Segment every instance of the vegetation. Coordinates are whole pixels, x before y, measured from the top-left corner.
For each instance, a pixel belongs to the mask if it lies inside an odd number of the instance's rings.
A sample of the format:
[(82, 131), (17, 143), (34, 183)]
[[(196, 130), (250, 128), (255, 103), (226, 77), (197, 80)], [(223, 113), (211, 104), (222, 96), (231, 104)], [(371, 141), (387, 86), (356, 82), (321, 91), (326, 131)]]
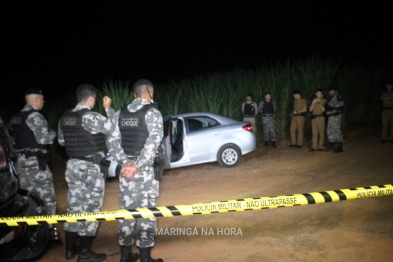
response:
[[(292, 104), (292, 91), (298, 89), (302, 91), (302, 96), (311, 102), (316, 89), (321, 88), (326, 96), (328, 87), (336, 87), (345, 101), (344, 124), (361, 123), (374, 123), (379, 120), (379, 96), (392, 71), (392, 67), (382, 66), (371, 66), (363, 64), (349, 64), (337, 59), (329, 59), (318, 56), (312, 56), (308, 59), (288, 60), (284, 62), (277, 62), (268, 66), (262, 66), (253, 70), (246, 70), (238, 69), (231, 72), (223, 72), (197, 76), (193, 79), (176, 81), (172, 80), (167, 85), (155, 86), (154, 98), (163, 116), (173, 114), (189, 112), (211, 112), (226, 116), (233, 119), (241, 120), (241, 104), (245, 98), (246, 94), (250, 93), (254, 96), (254, 101), (259, 102), (263, 97), (264, 92), (269, 91), (277, 104), (277, 113), (276, 120), (279, 137), (284, 138), (288, 129), (289, 121), (289, 114)], [(101, 102), (104, 95), (110, 96), (113, 100), (113, 108), (116, 110), (133, 101), (133, 96), (131, 88), (132, 84), (128, 81), (122, 81), (108, 80), (100, 87), (97, 96), (96, 110), (104, 114)], [(55, 124), (65, 109), (72, 108), (75, 104), (75, 98), (70, 104), (68, 99), (64, 99), (54, 105), (47, 104), (45, 109), (51, 125)]]

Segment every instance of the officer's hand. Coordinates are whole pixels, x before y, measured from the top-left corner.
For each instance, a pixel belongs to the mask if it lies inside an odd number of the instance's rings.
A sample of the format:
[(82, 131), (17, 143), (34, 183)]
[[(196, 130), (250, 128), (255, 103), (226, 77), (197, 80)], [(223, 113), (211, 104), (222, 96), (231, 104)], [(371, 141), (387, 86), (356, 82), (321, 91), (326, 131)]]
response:
[(132, 163), (128, 162), (123, 167), (120, 172), (124, 177), (128, 178), (132, 178), (135, 174), (139, 173), (139, 169), (134, 165)]
[(110, 108), (112, 101), (110, 97), (106, 96), (104, 96), (103, 99), (103, 107), (106, 109)]

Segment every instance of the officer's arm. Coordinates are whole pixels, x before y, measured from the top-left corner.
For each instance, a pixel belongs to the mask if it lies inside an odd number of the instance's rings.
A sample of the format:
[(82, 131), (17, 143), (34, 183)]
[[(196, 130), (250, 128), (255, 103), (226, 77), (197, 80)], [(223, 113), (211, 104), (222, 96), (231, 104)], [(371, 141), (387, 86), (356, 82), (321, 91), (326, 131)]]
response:
[(58, 143), (62, 146), (66, 145), (65, 144), (64, 135), (62, 131), (60, 125), (60, 121), (58, 124)]
[(307, 111), (307, 104), (306, 100), (302, 100), (302, 105), (303, 103), (302, 107), (303, 106), (301, 110), (297, 112), (299, 113), (303, 113)]
[(261, 100), (258, 106), (258, 110), (261, 115), (262, 113), (262, 104), (263, 106), (262, 102), (263, 103)]
[(135, 161), (135, 166), (140, 169), (144, 165), (150, 161), (152, 162), (157, 152), (162, 140), (163, 136), (163, 122), (161, 113), (155, 109), (150, 109), (145, 116), (145, 121), (148, 131), (149, 135), (143, 148), (136, 162)]
[(107, 145), (108, 150), (111, 156), (119, 163), (123, 165), (128, 162), (130, 162), (127, 157), (127, 156), (121, 146), (122, 141), (121, 136), (121, 134), (118, 125), (118, 120), (120, 112), (119, 110), (115, 115), (112, 121), (114, 125), (113, 131), (109, 134), (108, 135), (106, 143)]
[(56, 136), (56, 132), (54, 131), (50, 131), (48, 127), (48, 125), (45, 119), (40, 113), (36, 112), (30, 114), (26, 120), (26, 123), (28, 126), (33, 132), (35, 136), (36, 140), (38, 144), (53, 144), (53, 140), (54, 140)]
[(273, 99), (272, 103), (273, 105), (274, 115), (276, 112), (277, 107), (275, 102)]
[(242, 113), (244, 113), (244, 111), (245, 103), (242, 103)]
[(96, 112), (91, 111), (84, 114), (82, 118), (82, 127), (87, 131), (92, 134), (96, 134), (101, 133), (107, 135), (111, 134), (115, 127), (114, 123), (113, 122), (115, 118), (114, 116), (115, 114), (114, 110), (111, 108), (107, 109), (106, 109), (108, 116), (108, 118)]
[(257, 104), (258, 103), (254, 102), (255, 116), (258, 114), (258, 109)]

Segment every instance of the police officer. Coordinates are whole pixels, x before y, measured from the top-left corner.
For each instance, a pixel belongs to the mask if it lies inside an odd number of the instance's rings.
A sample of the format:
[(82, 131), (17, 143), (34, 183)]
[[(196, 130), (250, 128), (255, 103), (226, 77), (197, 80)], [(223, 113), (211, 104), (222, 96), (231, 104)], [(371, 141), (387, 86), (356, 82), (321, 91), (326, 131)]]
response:
[[(90, 110), (95, 106), (96, 94), (96, 88), (88, 84), (83, 84), (76, 89), (76, 97), (78, 103), (75, 108), (64, 113), (59, 122), (58, 127), (58, 141), (60, 145), (65, 146), (66, 152), (70, 159), (67, 161), (65, 177), (68, 184), (68, 205), (67, 213), (73, 213), (94, 212), (101, 211), (104, 196), (105, 186), (105, 181), (102, 164), (107, 150), (106, 145), (106, 137), (111, 131), (112, 126), (110, 122), (115, 113), (110, 107), (112, 100), (108, 97), (103, 97), (103, 105), (108, 116), (108, 118)], [(103, 253), (96, 253), (91, 250), (92, 239), (96, 234), (98, 226), (98, 222), (79, 222), (77, 223), (65, 223), (64, 228), (66, 235), (66, 248), (65, 259), (73, 259), (78, 254), (78, 262), (86, 262), (103, 261), (108, 257)], [(78, 253), (76, 244), (79, 237), (79, 242)]]
[(325, 109), (325, 105), (327, 101), (323, 96), (322, 90), (318, 89), (315, 93), (315, 97), (316, 97), (312, 102), (312, 103), (310, 107), (311, 116), (312, 136), (312, 147), (309, 151), (323, 151), (324, 138), (325, 134), (324, 135), (325, 129), (325, 119), (324, 115)]
[(293, 109), (291, 113), (291, 122), (290, 126), (291, 142), (290, 147), (292, 147), (301, 148), (303, 144), (303, 131), (305, 119), (305, 115), (307, 110), (307, 101), (301, 97), (301, 92), (298, 90), (294, 90), (293, 93), (294, 102), (293, 103)]
[[(33, 88), (26, 89), (25, 96), (26, 104), (22, 110), (12, 117), (11, 122), (15, 145), (18, 155), (17, 157), (16, 168), (19, 178), (21, 188), (30, 191), (35, 191), (42, 199), (45, 203), (49, 215), (56, 214), (57, 204), (53, 180), (53, 176), (47, 164), (50, 148), (56, 136), (55, 131), (49, 129), (46, 119), (38, 112), (44, 107), (44, 95), (41, 89)], [(50, 232), (50, 236), (51, 240), (58, 240), (59, 235), (55, 226), (49, 224)]]
[(392, 90), (393, 86), (393, 83), (390, 82), (386, 84), (386, 92), (381, 93), (381, 100), (383, 104), (381, 119), (382, 117), (382, 127), (381, 142), (383, 143), (387, 143), (388, 139), (389, 123), (390, 125), (389, 139), (392, 144), (393, 142), (393, 94)]
[(329, 97), (330, 95), (330, 100), (327, 104), (326, 109), (326, 114), (328, 118), (327, 130), (327, 134), (329, 142), (329, 147), (324, 151), (333, 151), (333, 153), (338, 153), (343, 152), (342, 143), (343, 143), (343, 139), (341, 130), (342, 114), (344, 103), (342, 98), (334, 87), (333, 87), (328, 90)]
[(258, 109), (261, 116), (263, 126), (264, 136), (264, 146), (268, 147), (269, 145), (269, 139), (271, 142), (272, 147), (276, 148), (275, 125), (275, 121), (276, 105), (274, 99), (273, 101), (271, 95), (268, 91), (264, 94), (264, 98), (259, 104)]
[(253, 130), (253, 134), (255, 135), (257, 128), (256, 130), (255, 116), (257, 115), (258, 111), (257, 105), (254, 101), (253, 103), (253, 98), (251, 94), (248, 94), (246, 97), (246, 101), (242, 103), (242, 107), (243, 119), (244, 122), (250, 122), (252, 125)]
[[(145, 207), (152, 208), (157, 206), (159, 191), (159, 182), (154, 178), (153, 162), (161, 142), (163, 135), (163, 123), (161, 114), (152, 103), (154, 93), (153, 84), (148, 80), (142, 79), (137, 81), (133, 86), (134, 95), (135, 97), (134, 101), (117, 112), (114, 121), (116, 128), (108, 140), (110, 147), (109, 151), (116, 161), (123, 166), (122, 173), (119, 177), (120, 183), (120, 209), (132, 209)], [(121, 254), (121, 262), (125, 262), (136, 261), (131, 255), (131, 248), (134, 242), (134, 235), (136, 235), (136, 244), (140, 249), (140, 262), (159, 262), (164, 260), (151, 258), (151, 249), (154, 245), (155, 232), (156, 226), (156, 218), (147, 219), (139, 218), (130, 220), (119, 220), (117, 236)], [(136, 223), (137, 231), (138, 232), (134, 233), (134, 227)]]

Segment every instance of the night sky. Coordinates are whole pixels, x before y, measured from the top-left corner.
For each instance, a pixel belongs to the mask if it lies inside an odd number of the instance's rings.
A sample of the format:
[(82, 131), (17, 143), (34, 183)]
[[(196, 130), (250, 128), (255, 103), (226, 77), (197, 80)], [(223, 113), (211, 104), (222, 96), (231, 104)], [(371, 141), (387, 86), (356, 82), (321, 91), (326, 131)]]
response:
[[(73, 92), (79, 84), (87, 82), (98, 86), (109, 78), (135, 81), (140, 78), (148, 78), (155, 84), (166, 84), (169, 79), (179, 80), (185, 78), (191, 78), (197, 74), (226, 71), (236, 68), (250, 68), (280, 60), (317, 53), (327, 56), (339, 56), (349, 61), (363, 61), (367, 63), (391, 63), (393, 56), (393, 4), (343, 4), (324, 1), (313, 4), (297, 1), (240, 1), (236, 4), (229, 4), (225, 1), (176, 1), (139, 3), (117, 4), (112, 1), (105, 4), (71, 3), (54, 1), (44, 4), (30, 1), (20, 4), (1, 3), (2, 17), (2, 41), (3, 83), (1, 100), (2, 104), (18, 99), (23, 101), (23, 91), (31, 86), (43, 88), (47, 99)], [(4, 96), (4, 89), (10, 92), (11, 96)]]

